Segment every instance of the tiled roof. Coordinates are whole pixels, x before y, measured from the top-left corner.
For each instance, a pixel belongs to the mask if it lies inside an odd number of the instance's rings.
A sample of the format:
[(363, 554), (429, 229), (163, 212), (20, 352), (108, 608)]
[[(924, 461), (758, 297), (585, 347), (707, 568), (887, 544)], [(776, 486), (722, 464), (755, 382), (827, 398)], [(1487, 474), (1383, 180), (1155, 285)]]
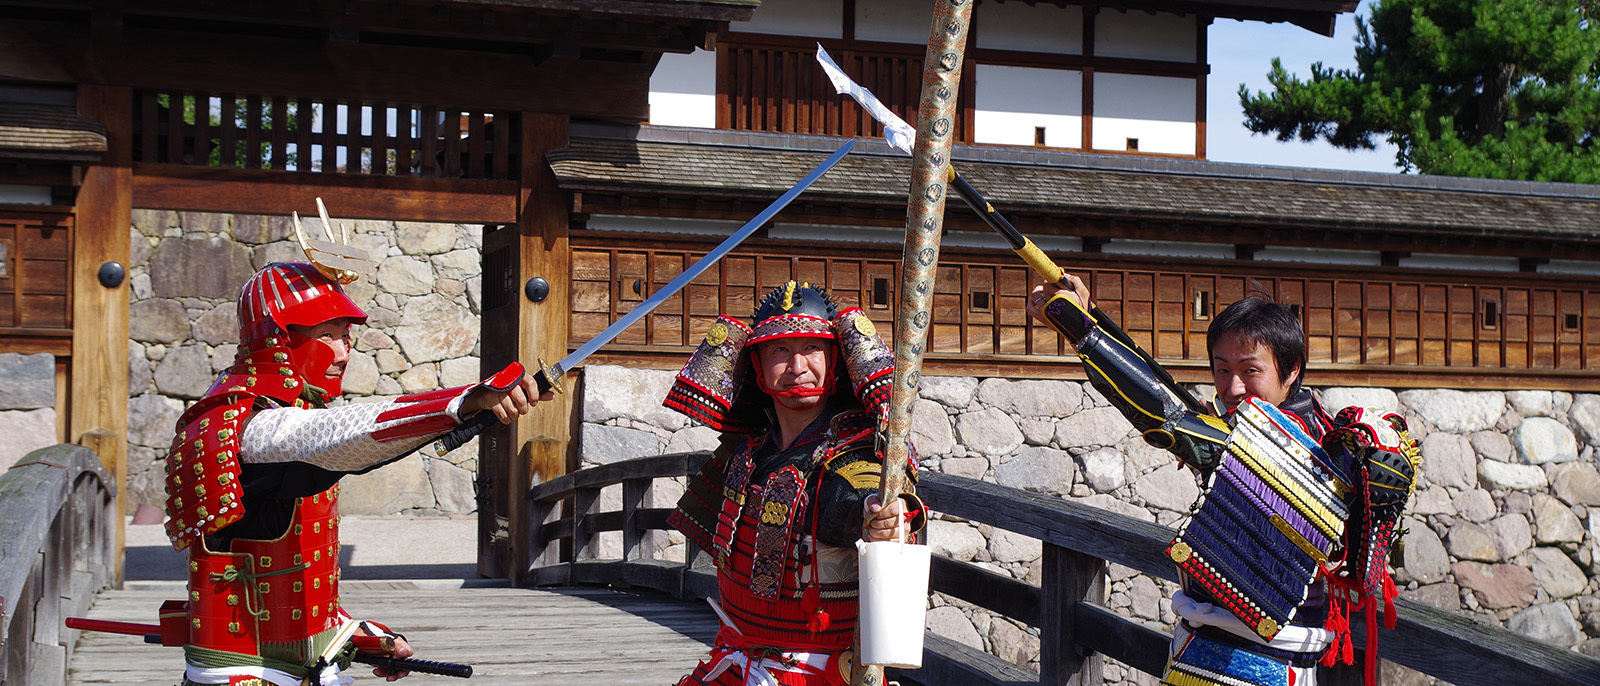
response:
[(52, 108), (0, 107), (0, 158), (25, 158), (30, 159), (62, 157), (97, 159), (107, 146), (104, 126), (67, 110)]
[[(1005, 212), (1140, 218), (1303, 228), (1346, 229), (1468, 237), (1527, 237), (1570, 241), (1600, 238), (1600, 186), (1316, 170), (1021, 149), (962, 146), (955, 153), (958, 170)], [(575, 125), (569, 147), (548, 154), (561, 187), (572, 190), (715, 197), (772, 197), (786, 189), (842, 142), (836, 138), (657, 127), (615, 127)], [(873, 204), (904, 204), (910, 160), (879, 141), (861, 141), (854, 152), (815, 184), (807, 195)]]

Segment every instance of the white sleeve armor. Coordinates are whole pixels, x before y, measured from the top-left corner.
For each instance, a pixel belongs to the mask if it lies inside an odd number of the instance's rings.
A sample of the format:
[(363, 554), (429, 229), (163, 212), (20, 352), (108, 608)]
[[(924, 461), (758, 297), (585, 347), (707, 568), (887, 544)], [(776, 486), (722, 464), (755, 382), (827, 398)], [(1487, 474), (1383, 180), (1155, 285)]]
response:
[[(441, 408), (428, 424), (437, 425), (437, 430), (389, 438), (399, 428), (414, 424), (426, 417), (407, 412), (414, 403), (388, 402), (358, 403), (321, 409), (277, 408), (260, 410), (253, 413), (241, 439), (240, 460), (247, 464), (304, 462), (333, 471), (354, 472), (379, 464), (418, 447), (459, 422), (454, 412), (461, 405), (458, 401)], [(454, 389), (464, 395), (468, 388)]]

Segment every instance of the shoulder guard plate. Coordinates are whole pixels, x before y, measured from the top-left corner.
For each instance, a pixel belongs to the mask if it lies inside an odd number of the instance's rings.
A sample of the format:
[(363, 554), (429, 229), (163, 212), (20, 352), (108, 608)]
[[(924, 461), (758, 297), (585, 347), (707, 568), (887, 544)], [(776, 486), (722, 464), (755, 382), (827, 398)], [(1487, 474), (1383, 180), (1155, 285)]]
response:
[(238, 457), (241, 420), (251, 409), (256, 395), (247, 393), (220, 393), (205, 398), (187, 410), (180, 420), (180, 427), (166, 460), (167, 532), (176, 550), (183, 550), (205, 535), (214, 533), (238, 520), (244, 514)]

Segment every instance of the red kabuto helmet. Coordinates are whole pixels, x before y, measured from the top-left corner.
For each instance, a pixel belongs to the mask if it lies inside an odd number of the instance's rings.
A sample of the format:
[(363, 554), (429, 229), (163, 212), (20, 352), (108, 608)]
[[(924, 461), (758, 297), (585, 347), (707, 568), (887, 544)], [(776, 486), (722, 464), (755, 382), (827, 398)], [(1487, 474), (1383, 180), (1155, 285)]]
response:
[(329, 376), (325, 373), (333, 361), (334, 351), (321, 342), (290, 330), (289, 325), (314, 326), (338, 318), (348, 318), (357, 324), (364, 323), (368, 316), (344, 292), (340, 284), (309, 263), (290, 262), (270, 264), (255, 275), (245, 285), (237, 301), (241, 344), (236, 364), (252, 359), (251, 355), (268, 348), (285, 348), (287, 366), (305, 383), (320, 388), (328, 399), (341, 393), (342, 376)]

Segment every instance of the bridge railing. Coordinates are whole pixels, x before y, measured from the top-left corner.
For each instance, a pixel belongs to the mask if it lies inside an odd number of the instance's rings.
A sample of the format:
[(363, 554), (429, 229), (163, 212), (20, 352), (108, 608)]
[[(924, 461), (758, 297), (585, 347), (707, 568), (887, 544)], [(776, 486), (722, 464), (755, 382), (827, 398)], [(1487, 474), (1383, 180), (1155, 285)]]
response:
[(94, 453), (82, 446), (62, 444), (35, 450), (0, 475), (0, 601), (3, 605), (0, 635), (0, 685), (64, 683), (74, 632), (64, 628), (64, 618), (85, 613), (97, 591), (107, 587), (114, 569), (115, 522), (114, 505), (115, 486)]
[[(1040, 674), (932, 633), (926, 635), (924, 669), (899, 673), (897, 680), (935, 686), (962, 684), (1101, 684), (1102, 655), (1156, 676), (1164, 669), (1171, 635), (1115, 614), (1104, 606), (1107, 563), (1114, 563), (1175, 582), (1176, 568), (1163, 552), (1174, 530), (1073, 501), (928, 471), (918, 485), (918, 492), (933, 510), (1042, 541), (1041, 583), (1037, 586), (964, 562), (935, 556), (930, 588), (1040, 629)], [(683, 563), (651, 558), (643, 542), (647, 532), (665, 529), (670, 508), (643, 506), (652, 481), (694, 473), (710, 454), (703, 452), (640, 458), (581, 470), (530, 488), (530, 583), (537, 585), (599, 584), (660, 590), (685, 599), (711, 596), (716, 590), (710, 567), (694, 565), (698, 553), (690, 546)], [(1406, 599), (1397, 600), (1398, 626), (1381, 634), (1380, 657), (1458, 686), (1501, 686), (1518, 681), (1565, 686), (1600, 683), (1600, 660)], [(623, 542), (621, 559), (596, 559), (598, 534), (620, 530)], [(622, 485), (621, 510), (599, 511), (601, 488)], [(1325, 674), (1321, 684), (1360, 683), (1359, 670), (1346, 668)], [(1355, 646), (1364, 645), (1362, 622), (1356, 621)]]

